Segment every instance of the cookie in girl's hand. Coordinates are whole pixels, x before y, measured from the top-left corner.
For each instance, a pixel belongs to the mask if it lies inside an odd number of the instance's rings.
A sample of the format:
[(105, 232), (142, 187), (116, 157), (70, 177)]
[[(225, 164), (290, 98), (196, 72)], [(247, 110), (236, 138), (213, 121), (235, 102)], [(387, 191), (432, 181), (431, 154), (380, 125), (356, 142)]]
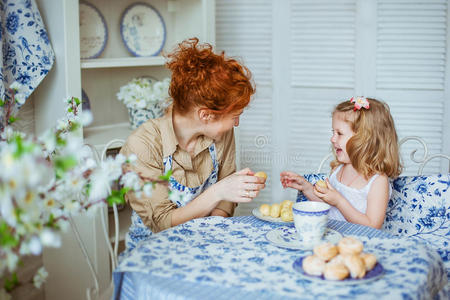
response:
[(322, 188), (327, 188), (327, 185), (325, 181), (323, 180), (318, 180), (315, 185), (316, 185)]

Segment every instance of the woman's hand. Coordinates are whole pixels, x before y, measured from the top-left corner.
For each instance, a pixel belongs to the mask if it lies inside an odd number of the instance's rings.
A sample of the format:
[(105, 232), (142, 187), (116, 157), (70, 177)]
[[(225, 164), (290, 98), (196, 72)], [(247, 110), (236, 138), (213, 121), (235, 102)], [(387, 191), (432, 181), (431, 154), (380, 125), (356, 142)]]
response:
[(248, 168), (239, 171), (226, 177), (218, 182), (214, 185), (215, 193), (219, 196), (220, 200), (225, 200), (233, 202), (249, 202), (258, 195), (260, 190), (264, 188), (266, 179), (261, 177), (253, 176), (255, 174)]
[(336, 207), (343, 198), (343, 197), (338, 191), (334, 189), (332, 185), (330, 184), (328, 179), (325, 180), (327, 186), (326, 188), (318, 185), (314, 185), (314, 189), (313, 190), (314, 194), (324, 202), (328, 204)]

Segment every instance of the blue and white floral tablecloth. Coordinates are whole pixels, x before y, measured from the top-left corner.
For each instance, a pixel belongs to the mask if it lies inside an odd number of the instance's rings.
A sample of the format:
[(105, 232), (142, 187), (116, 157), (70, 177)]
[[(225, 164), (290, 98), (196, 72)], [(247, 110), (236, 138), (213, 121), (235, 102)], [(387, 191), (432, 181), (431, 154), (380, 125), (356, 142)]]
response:
[(395, 238), (385, 232), (366, 227), (339, 221), (329, 221), (329, 227), (346, 235), (356, 236), (363, 241), (368, 252), (374, 253), (385, 269), (385, 274), (380, 279), (362, 284), (344, 286), (326, 282), (316, 282), (301, 276), (292, 266), (295, 259), (311, 253), (307, 251), (282, 249), (269, 243), (265, 237), (266, 233), (279, 225), (262, 221), (250, 216), (232, 218), (212, 217), (197, 219), (153, 235), (150, 239), (141, 243), (123, 259), (114, 273), (115, 299), (294, 299), (358, 298), (365, 299), (415, 299), (448, 298), (447, 276), (442, 260), (436, 251), (417, 241)]

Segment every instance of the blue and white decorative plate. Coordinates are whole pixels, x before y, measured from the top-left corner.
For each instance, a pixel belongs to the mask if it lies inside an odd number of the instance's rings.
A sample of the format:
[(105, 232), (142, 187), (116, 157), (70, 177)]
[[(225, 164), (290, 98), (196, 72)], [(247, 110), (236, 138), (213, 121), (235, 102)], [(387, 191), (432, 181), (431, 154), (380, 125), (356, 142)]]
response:
[(293, 221), (288, 222), (284, 221), (279, 217), (280, 218), (274, 218), (269, 216), (265, 216), (261, 214), (258, 208), (254, 208), (252, 211), (253, 216), (254, 216), (259, 219), (269, 222), (281, 224), (293, 224)]
[(101, 55), (106, 45), (108, 37), (108, 32), (105, 20), (103, 16), (95, 6), (86, 2), (80, 2), (79, 9), (80, 37), (80, 58), (87, 59), (95, 58)]
[(159, 54), (164, 45), (166, 37), (166, 29), (164, 21), (161, 15), (155, 8), (148, 4), (144, 3), (134, 3), (125, 10), (121, 19), (121, 35), (124, 43), (129, 52), (136, 56), (154, 56)]
[(311, 280), (316, 281), (336, 284), (343, 285), (347, 285), (362, 284), (378, 279), (383, 276), (384, 272), (383, 266), (378, 262), (376, 264), (373, 269), (366, 273), (366, 275), (362, 278), (352, 278), (350, 277), (343, 280), (329, 280), (325, 279), (323, 275), (319, 276), (310, 275), (304, 272), (302, 265), (303, 260), (307, 256), (302, 256), (294, 261), (293, 265), (293, 269), (299, 272), (302, 276), (306, 277)]
[[(276, 246), (283, 248), (291, 249), (296, 250), (309, 250), (312, 248), (303, 244), (299, 238), (296, 231), (295, 227), (291, 226), (282, 226), (284, 227), (279, 227), (267, 232), (266, 237), (267, 240)], [(323, 242), (329, 242), (335, 244), (343, 237), (342, 234), (335, 230), (327, 228), (323, 237)]]

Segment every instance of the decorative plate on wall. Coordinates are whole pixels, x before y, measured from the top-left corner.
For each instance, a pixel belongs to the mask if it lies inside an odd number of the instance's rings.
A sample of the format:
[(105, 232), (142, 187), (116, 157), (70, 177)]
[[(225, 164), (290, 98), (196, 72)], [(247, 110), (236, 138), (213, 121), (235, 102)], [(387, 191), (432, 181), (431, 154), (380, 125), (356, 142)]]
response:
[(148, 4), (142, 3), (134, 3), (125, 9), (121, 19), (121, 35), (124, 43), (129, 52), (136, 56), (155, 56), (159, 54), (164, 45), (166, 37), (166, 29), (164, 21), (161, 15), (155, 8)]
[(108, 37), (108, 32), (105, 20), (103, 16), (95, 6), (86, 2), (80, 2), (79, 9), (80, 35), (80, 59), (86, 59), (95, 58), (101, 55), (106, 45)]

